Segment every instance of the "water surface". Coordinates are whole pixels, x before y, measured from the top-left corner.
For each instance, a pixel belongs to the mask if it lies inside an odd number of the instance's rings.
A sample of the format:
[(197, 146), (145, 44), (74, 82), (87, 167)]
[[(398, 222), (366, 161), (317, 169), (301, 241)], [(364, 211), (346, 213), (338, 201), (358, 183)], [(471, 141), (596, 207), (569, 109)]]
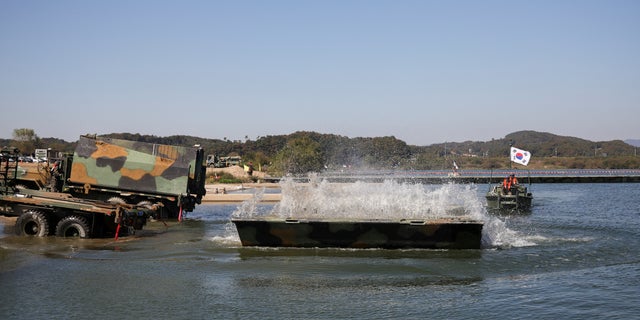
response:
[[(304, 319), (439, 318), (454, 319), (509, 318), (536, 319), (637, 318), (640, 310), (640, 184), (538, 184), (531, 187), (535, 197), (533, 211), (527, 215), (493, 216), (480, 212), (485, 222), (482, 250), (381, 250), (242, 248), (229, 218), (240, 210), (238, 205), (201, 205), (182, 223), (151, 223), (133, 238), (81, 240), (15, 237), (7, 228), (0, 237), (0, 319), (92, 318), (97, 319), (129, 318), (146, 319)], [(464, 185), (448, 191), (472, 194), (480, 203), (488, 187)], [(273, 205), (258, 205), (257, 211), (269, 212)], [(440, 187), (424, 186), (429, 192), (440, 191)], [(414, 187), (406, 186), (411, 193)]]

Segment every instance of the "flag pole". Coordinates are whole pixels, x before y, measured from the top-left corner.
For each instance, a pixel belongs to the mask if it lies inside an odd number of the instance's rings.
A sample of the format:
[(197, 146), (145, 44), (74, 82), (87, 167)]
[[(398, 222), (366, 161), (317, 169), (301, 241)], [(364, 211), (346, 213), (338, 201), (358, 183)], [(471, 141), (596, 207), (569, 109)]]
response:
[(508, 153), (509, 155), (509, 167), (510, 171), (512, 169), (511, 152), (511, 148), (512, 148), (514, 143), (513, 140), (510, 140), (510, 148)]
[(488, 183), (489, 191), (491, 190), (492, 181), (493, 169), (494, 168), (490, 168), (490, 175)]

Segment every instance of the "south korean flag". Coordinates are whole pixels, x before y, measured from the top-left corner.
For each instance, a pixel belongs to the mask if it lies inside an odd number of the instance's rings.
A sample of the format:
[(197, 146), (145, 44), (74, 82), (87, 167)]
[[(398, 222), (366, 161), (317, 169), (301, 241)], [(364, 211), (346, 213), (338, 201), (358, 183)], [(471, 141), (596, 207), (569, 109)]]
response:
[(531, 157), (531, 153), (527, 151), (512, 147), (511, 148), (511, 161), (521, 164), (526, 166), (528, 164)]

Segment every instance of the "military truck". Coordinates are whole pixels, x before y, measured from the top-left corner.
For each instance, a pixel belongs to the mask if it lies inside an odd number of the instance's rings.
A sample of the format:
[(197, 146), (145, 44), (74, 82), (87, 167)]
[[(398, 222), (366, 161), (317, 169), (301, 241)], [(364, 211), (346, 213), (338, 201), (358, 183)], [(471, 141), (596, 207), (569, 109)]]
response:
[(112, 203), (97, 200), (79, 199), (73, 197), (69, 194), (22, 188), (18, 188), (18, 150), (3, 148), (0, 152), (0, 214), (8, 216), (17, 216), (15, 231), (17, 235), (44, 237), (42, 236), (54, 235), (62, 237), (79, 237), (84, 238), (126, 234), (139, 230), (146, 224), (147, 218), (154, 214), (157, 208), (151, 207)]
[(242, 162), (242, 158), (239, 156), (226, 156), (221, 157), (215, 154), (211, 154), (207, 156), (206, 165), (210, 167), (221, 168), (223, 168), (231, 166), (238, 165)]
[[(25, 164), (26, 171), (17, 179), (16, 184), (31, 189), (37, 189), (68, 194), (79, 199), (97, 200), (117, 204), (125, 204), (152, 208), (156, 208), (156, 218), (177, 218), (184, 212), (192, 211), (206, 193), (205, 185), (206, 167), (203, 149), (198, 146), (190, 147), (173, 146), (109, 138), (92, 135), (81, 135), (73, 155), (67, 155), (49, 164), (48, 170), (43, 170), (39, 164), (30, 168)], [(43, 187), (42, 178), (51, 180)], [(29, 171), (36, 171), (29, 179)]]

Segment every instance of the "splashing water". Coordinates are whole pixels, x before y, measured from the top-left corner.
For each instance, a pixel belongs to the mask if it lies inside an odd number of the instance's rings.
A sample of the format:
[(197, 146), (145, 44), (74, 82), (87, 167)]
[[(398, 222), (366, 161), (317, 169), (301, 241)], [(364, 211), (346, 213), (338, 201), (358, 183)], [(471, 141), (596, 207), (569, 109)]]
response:
[(237, 218), (249, 218), (266, 215), (264, 211), (262, 206), (259, 206), (259, 204), (262, 199), (264, 195), (264, 188), (258, 189), (254, 192), (254, 196), (248, 200), (244, 201), (232, 214), (232, 217)]
[(483, 204), (477, 199), (475, 187), (471, 185), (448, 184), (436, 186), (432, 188), (419, 184), (400, 183), (390, 180), (379, 183), (356, 182), (352, 183), (332, 183), (312, 177), (311, 181), (306, 184), (297, 183), (291, 180), (284, 180), (280, 183), (282, 195), (282, 200), (269, 212), (260, 212), (258, 203), (263, 193), (258, 193), (254, 198), (242, 204), (232, 215), (238, 218), (253, 218), (267, 215), (284, 218), (358, 219), (425, 219), (458, 216), (463, 215), (477, 220), (484, 216)]
[(229, 222), (224, 225), (221, 233), (208, 237), (211, 241), (222, 247), (235, 246), (240, 246), (240, 239), (236, 229), (233, 223)]
[(502, 248), (513, 247), (523, 247), (536, 245), (537, 244), (531, 241), (534, 237), (527, 237), (514, 230), (509, 229), (504, 221), (492, 216), (485, 215), (484, 220), (483, 218), (484, 223), (482, 235), (482, 247)]
[(457, 217), (462, 217), (484, 222), (482, 241), (482, 247), (515, 247), (535, 245), (517, 232), (509, 229), (504, 222), (497, 217), (488, 215), (482, 200), (478, 198), (477, 186), (473, 184), (457, 184), (429, 185), (402, 183), (387, 179), (381, 183), (356, 182), (352, 183), (333, 183), (311, 176), (309, 183), (298, 183), (290, 179), (285, 179), (280, 182), (282, 197), (281, 201), (269, 211), (259, 204), (265, 190), (257, 191), (252, 199), (245, 202), (231, 215), (235, 218), (256, 218), (269, 216), (278, 218), (354, 220), (363, 219), (397, 220), (404, 219), (431, 219)]

